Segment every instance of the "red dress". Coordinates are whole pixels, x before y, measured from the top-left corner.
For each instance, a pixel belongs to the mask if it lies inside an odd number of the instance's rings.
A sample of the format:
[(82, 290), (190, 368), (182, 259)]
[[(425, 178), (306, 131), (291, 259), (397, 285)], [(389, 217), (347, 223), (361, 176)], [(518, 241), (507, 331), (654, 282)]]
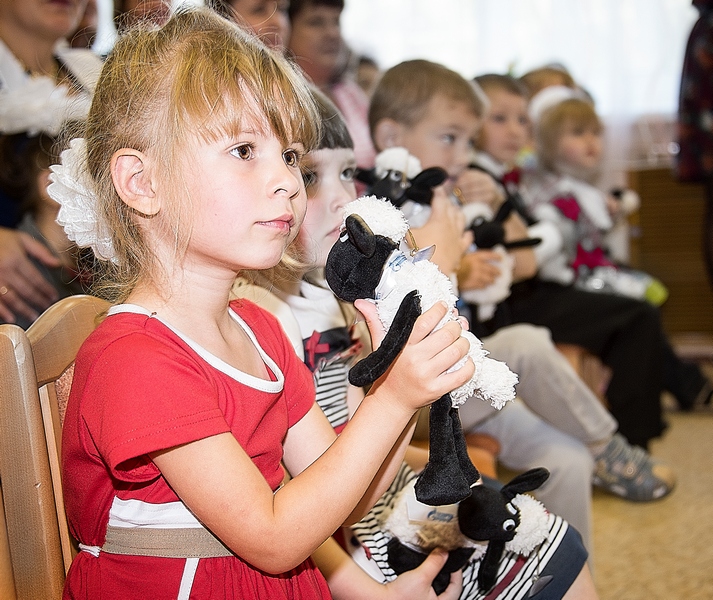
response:
[[(230, 305), (248, 332), (255, 331), (272, 381), (257, 379), (238, 371), (181, 337), (156, 318), (140, 312), (111, 313), (84, 344), (77, 358), (72, 390), (64, 424), (62, 454), (65, 504), (72, 534), (87, 547), (102, 547), (114, 505), (127, 501), (143, 506), (183, 506), (148, 455), (152, 453), (230, 430), (275, 491), (283, 480), (282, 441), (288, 428), (300, 420), (312, 406), (315, 396), (310, 372), (296, 356), (275, 318), (244, 299)], [(199, 559), (186, 591), (187, 559), (128, 556), (100, 551), (97, 556), (83, 550), (74, 560), (65, 585), (64, 598), (128, 599), (225, 598), (330, 598), (327, 584), (310, 559), (288, 573), (272, 576), (256, 569), (236, 556)]]

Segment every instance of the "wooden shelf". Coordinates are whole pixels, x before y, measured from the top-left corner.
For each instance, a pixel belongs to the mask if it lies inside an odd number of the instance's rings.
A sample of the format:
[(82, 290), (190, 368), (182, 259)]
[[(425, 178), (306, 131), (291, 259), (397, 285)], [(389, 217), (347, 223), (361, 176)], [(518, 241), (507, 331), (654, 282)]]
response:
[(639, 268), (661, 279), (669, 290), (669, 298), (661, 308), (662, 319), (666, 333), (702, 333), (713, 334), (713, 292), (707, 278), (702, 255), (702, 233), (704, 209), (704, 193), (701, 185), (679, 183), (669, 168), (642, 168), (628, 171), (628, 185), (640, 195), (641, 207), (631, 220), (631, 258), (632, 266)]

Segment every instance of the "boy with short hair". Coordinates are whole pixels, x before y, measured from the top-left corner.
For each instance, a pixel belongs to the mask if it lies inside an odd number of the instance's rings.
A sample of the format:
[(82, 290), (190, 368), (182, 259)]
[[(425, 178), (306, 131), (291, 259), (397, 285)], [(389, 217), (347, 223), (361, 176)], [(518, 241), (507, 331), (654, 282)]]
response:
[[(618, 425), (554, 346), (547, 329), (519, 323), (504, 328), (482, 341), (493, 357), (506, 362), (520, 377), (519, 394), (527, 404), (512, 403), (498, 413), (481, 403), (469, 401), (460, 410), (464, 429), (492, 434), (501, 444), (500, 460), (509, 467), (520, 471), (540, 465), (548, 468), (553, 475), (537, 494), (550, 509), (568, 519), (582, 534), (591, 552), (591, 487), (595, 461), (610, 445)], [(467, 185), (475, 173), (484, 178), (489, 175), (469, 168), (473, 157), (471, 144), (478, 136), (483, 116), (483, 103), (473, 84), (443, 66), (425, 61), (407, 61), (386, 71), (375, 90), (370, 109), (370, 126), (377, 151), (402, 145), (420, 161), (423, 168), (442, 167), (449, 173), (443, 187), (445, 192), (457, 193), (461, 202), (490, 202), (495, 209), (499, 200), (494, 193), (490, 198), (479, 196)], [(673, 477), (669, 470), (646, 456), (637, 465), (637, 476), (622, 495), (613, 484), (608, 490), (631, 499), (646, 500), (663, 496), (671, 490)], [(461, 289), (488, 285), (493, 275), (489, 270), (482, 274), (479, 267), (487, 265), (492, 269), (492, 256), (481, 262), (476, 257), (483, 252), (478, 250), (464, 256), (459, 278)], [(520, 276), (534, 276), (535, 256), (531, 249), (518, 249), (516, 263), (521, 262)], [(438, 230), (433, 214), (425, 228), (413, 230), (420, 247), (432, 243), (427, 227)], [(522, 218), (510, 218), (509, 235), (523, 237), (527, 231)], [(438, 261), (441, 246), (437, 246), (434, 260)], [(625, 451), (631, 453), (631, 447), (626, 444)], [(655, 478), (654, 469), (663, 476)], [(613, 480), (617, 473), (607, 473)], [(622, 483), (619, 475), (614, 483)]]

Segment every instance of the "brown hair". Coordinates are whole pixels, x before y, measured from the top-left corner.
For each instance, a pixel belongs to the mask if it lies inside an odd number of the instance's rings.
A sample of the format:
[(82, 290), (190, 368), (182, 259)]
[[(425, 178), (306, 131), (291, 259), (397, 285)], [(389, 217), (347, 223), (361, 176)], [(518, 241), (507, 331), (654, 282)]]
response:
[(476, 86), (454, 71), (442, 65), (425, 60), (413, 60), (403, 62), (387, 70), (381, 78), (372, 95), (369, 112), (369, 125), (373, 137), (378, 122), (388, 118), (407, 126), (413, 126), (423, 118), (433, 97), (442, 95), (453, 101), (466, 103), (478, 118), (483, 117), (485, 101)]
[(531, 96), (533, 96), (543, 89), (552, 85), (561, 85), (575, 89), (577, 86), (573, 77), (564, 68), (552, 66), (546, 66), (534, 69), (522, 75), (520, 79), (527, 87)]
[(113, 154), (122, 148), (130, 148), (150, 154), (156, 161), (158, 175), (177, 201), (161, 207), (166, 212), (177, 256), (184, 252), (190, 235), (190, 225), (181, 214), (192, 214), (185, 206), (191, 201), (184, 190), (177, 159), (189, 139), (196, 135), (208, 140), (239, 130), (244, 121), (266, 121), (272, 132), (284, 143), (301, 142), (308, 152), (316, 144), (319, 133), (317, 113), (306, 82), (282, 56), (269, 49), (254, 36), (206, 8), (191, 7), (179, 10), (160, 28), (140, 24), (120, 37), (102, 70), (86, 125), (87, 167), (95, 183), (101, 211), (112, 233), (117, 261), (103, 265), (108, 269), (101, 292), (114, 302), (123, 300), (139, 281), (155, 281), (161, 272), (153, 253), (144, 240), (134, 212), (119, 197), (112, 182), (110, 163)]
[(29, 212), (35, 214), (40, 202), (40, 191), (37, 185), (37, 178), (40, 172), (47, 169), (59, 160), (58, 138), (45, 133), (41, 133), (35, 136), (28, 136), (23, 133), (17, 134), (0, 134), (0, 191), (10, 197), (19, 201), (21, 215)]
[(560, 137), (567, 127), (593, 127), (601, 132), (602, 123), (590, 101), (578, 98), (570, 98), (557, 104), (543, 112), (538, 122), (534, 124), (534, 133), (538, 158), (544, 168), (551, 170), (555, 168), (557, 149)]
[(291, 22), (296, 16), (303, 10), (309, 6), (325, 6), (339, 9), (340, 11), (344, 9), (344, 0), (290, 0), (288, 11), (288, 15)]
[(530, 95), (527, 86), (521, 81), (512, 76), (493, 73), (488, 73), (474, 77), (474, 80), (486, 94), (490, 90), (496, 90), (501, 91), (524, 98), (529, 101)]

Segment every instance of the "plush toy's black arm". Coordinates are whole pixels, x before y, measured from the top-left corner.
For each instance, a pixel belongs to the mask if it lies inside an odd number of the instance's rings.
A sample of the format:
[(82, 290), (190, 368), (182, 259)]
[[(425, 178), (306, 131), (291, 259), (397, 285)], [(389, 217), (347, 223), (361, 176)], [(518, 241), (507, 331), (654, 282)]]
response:
[(419, 293), (415, 290), (410, 292), (404, 297), (394, 318), (393, 322), (379, 348), (352, 367), (349, 372), (349, 381), (353, 386), (362, 387), (371, 384), (384, 374), (405, 345), (410, 335), (416, 320), (421, 313)]

